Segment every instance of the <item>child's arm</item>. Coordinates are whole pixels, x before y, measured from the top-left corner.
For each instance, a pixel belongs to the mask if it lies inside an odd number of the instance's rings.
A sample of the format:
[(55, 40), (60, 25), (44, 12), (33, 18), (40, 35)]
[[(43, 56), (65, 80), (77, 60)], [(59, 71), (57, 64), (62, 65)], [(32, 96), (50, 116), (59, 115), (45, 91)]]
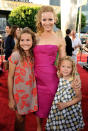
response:
[(9, 100), (9, 105), (8, 103), (9, 108), (15, 110), (15, 103), (13, 95), (13, 87), (14, 77), (14, 73), (16, 65), (11, 63), (12, 62), (9, 62), (9, 66), (8, 79), (8, 86)]
[(76, 95), (74, 99), (70, 101), (66, 102), (58, 102), (57, 106), (59, 110), (61, 110), (65, 108), (73, 105), (80, 101), (81, 101), (82, 97), (81, 93), (81, 89), (78, 88), (74, 88), (75, 93)]

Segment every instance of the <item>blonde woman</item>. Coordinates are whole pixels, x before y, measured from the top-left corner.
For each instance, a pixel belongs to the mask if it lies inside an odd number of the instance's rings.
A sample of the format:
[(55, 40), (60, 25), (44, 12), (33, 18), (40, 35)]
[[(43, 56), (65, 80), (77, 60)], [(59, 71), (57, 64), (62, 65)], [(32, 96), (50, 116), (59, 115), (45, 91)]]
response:
[[(34, 62), (35, 68), (35, 75), (37, 84), (38, 96), (38, 111), (36, 112), (37, 118), (37, 131), (42, 131), (42, 122), (43, 118), (47, 118), (52, 104), (53, 99), (57, 89), (59, 80), (57, 76), (57, 68), (55, 65), (55, 64), (57, 53), (59, 54), (59, 60), (65, 56), (66, 56), (65, 47), (65, 40), (55, 32), (53, 31), (53, 27), (56, 21), (56, 15), (53, 8), (50, 6), (42, 6), (38, 12), (36, 18), (37, 33), (36, 36), (37, 40), (37, 44), (34, 48), (34, 58), (35, 64)], [(74, 82), (77, 83), (79, 82)]]

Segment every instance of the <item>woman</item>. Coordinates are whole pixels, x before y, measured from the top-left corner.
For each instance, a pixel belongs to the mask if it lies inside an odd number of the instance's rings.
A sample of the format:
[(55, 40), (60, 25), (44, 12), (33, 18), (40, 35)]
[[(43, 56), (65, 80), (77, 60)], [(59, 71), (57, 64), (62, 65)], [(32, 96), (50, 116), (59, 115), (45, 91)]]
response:
[(15, 26), (12, 26), (10, 34), (7, 36), (5, 43), (5, 59), (7, 62), (10, 55), (11, 55), (12, 51), (13, 50), (16, 43), (18, 39), (20, 33), (20, 29), (17, 25), (13, 25)]
[(37, 33), (36, 35), (37, 39), (37, 44), (34, 49), (35, 65), (35, 75), (37, 83), (38, 95), (38, 102), (39, 108), (37, 112), (36, 111), (37, 119), (37, 131), (41, 131), (41, 118), (47, 118), (48, 114), (50, 110), (53, 99), (57, 89), (58, 82), (57, 73), (57, 69), (55, 65), (56, 55), (57, 57), (57, 52), (59, 52), (59, 59), (65, 56), (66, 55), (65, 50), (65, 42), (63, 38), (59, 37), (58, 36), (53, 30), (54, 23), (56, 22), (56, 16), (54, 11), (52, 7), (48, 6), (45, 6), (41, 7), (36, 17)]
[[(56, 21), (56, 15), (52, 7), (48, 6), (42, 6), (38, 12), (36, 18), (37, 33), (36, 36), (37, 40), (37, 44), (34, 49), (35, 68), (35, 75), (37, 83), (38, 97), (38, 104), (39, 108), (37, 112), (36, 111), (37, 119), (37, 131), (42, 131), (41, 125), (42, 119), (40, 118), (47, 118), (52, 104), (53, 99), (57, 89), (58, 85), (57, 71), (57, 67), (55, 66), (55, 62), (57, 54), (58, 52), (59, 60), (65, 56), (66, 56), (65, 47), (65, 41), (63, 37), (62, 38), (61, 33), (56, 33), (53, 31), (53, 27)], [(75, 85), (75, 83), (78, 88), (80, 83), (80, 82), (79, 78), (78, 80), (77, 78), (73, 84)], [(58, 35), (59, 34), (61, 35)]]
[(15, 45), (17, 42), (20, 32), (20, 28), (16, 25), (15, 25), (11, 27), (11, 31), (9, 35), (7, 37), (5, 41), (5, 70), (8, 70), (9, 66), (8, 62), (8, 58), (9, 58), (13, 50)]
[(74, 51), (72, 53), (72, 57), (76, 64), (77, 64), (77, 54), (82, 46), (82, 44), (80, 38), (76, 36), (76, 31), (74, 30), (72, 30), (71, 33), (72, 44), (72, 48), (74, 48)]

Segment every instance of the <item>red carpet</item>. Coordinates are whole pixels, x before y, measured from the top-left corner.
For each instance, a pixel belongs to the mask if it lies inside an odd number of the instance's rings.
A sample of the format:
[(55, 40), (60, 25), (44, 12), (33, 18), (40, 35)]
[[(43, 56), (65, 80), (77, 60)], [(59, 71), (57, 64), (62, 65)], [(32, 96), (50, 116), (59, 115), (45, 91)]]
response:
[[(2, 76), (1, 74), (0, 77), (0, 131), (14, 131), (14, 126), (15, 116), (15, 112), (10, 110), (9, 111), (8, 104), (8, 95), (7, 82), (8, 72), (3, 72)], [(85, 123), (85, 127), (83, 131), (88, 131), (88, 73), (87, 71), (83, 69), (78, 65), (78, 71), (80, 75), (82, 82), (82, 106), (84, 119)], [(26, 119), (26, 131), (36, 131), (37, 124), (36, 123), (36, 119), (34, 114), (31, 114), (27, 116)], [(43, 125), (43, 131), (44, 131), (44, 123)]]
[(78, 72), (79, 72), (82, 84), (82, 106), (83, 114), (85, 125), (85, 127), (83, 131), (88, 131), (88, 71), (87, 71), (81, 67), (80, 66), (79, 64), (78, 67)]
[[(15, 112), (10, 110), (8, 107), (8, 95), (7, 82), (8, 72), (3, 72), (3, 74), (0, 74), (0, 131), (14, 131), (15, 114)], [(36, 118), (34, 114), (32, 113), (26, 116), (26, 124), (25, 122), (26, 127), (26, 131), (36, 131), (37, 126), (36, 122)], [(43, 131), (44, 131), (44, 123), (43, 125)], [(45, 124), (45, 121), (44, 122)]]

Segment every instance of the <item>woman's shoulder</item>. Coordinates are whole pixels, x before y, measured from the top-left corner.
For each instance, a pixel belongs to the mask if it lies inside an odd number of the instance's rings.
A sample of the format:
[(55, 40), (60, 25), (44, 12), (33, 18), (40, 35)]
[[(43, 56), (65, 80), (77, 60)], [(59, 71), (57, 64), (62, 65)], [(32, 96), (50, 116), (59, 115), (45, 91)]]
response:
[(56, 32), (56, 33), (58, 36), (58, 37), (62, 38), (63, 36), (62, 32), (59, 28)]
[(64, 38), (61, 30), (57, 30), (59, 31), (55, 32), (56, 34), (56, 36), (59, 42), (59, 45), (63, 45), (64, 44), (65, 46), (65, 38)]
[(63, 38), (58, 38), (59, 46), (60, 47), (65, 47), (66, 45), (65, 39)]

